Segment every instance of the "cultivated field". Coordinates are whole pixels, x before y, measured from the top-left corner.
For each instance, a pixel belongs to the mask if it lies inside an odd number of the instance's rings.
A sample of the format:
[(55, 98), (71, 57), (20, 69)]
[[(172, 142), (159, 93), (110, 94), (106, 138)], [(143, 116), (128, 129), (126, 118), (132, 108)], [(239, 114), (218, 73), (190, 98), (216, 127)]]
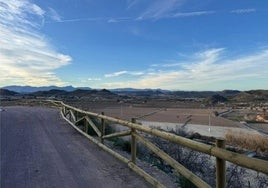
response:
[(179, 128), (183, 128), (186, 132), (191, 133), (198, 133), (201, 135), (210, 137), (225, 138), (226, 133), (230, 130), (236, 132), (243, 132), (246, 134), (250, 133), (259, 135), (257, 131), (249, 129), (245, 127), (238, 121), (231, 120), (223, 117), (217, 116), (214, 114), (218, 114), (229, 110), (226, 108), (200, 108), (198, 104), (194, 102), (186, 104), (187, 103), (177, 103), (175, 105), (169, 101), (165, 103), (163, 102), (157, 105), (157, 101), (148, 103), (135, 102), (137, 103), (119, 103), (111, 101), (102, 101), (88, 102), (70, 101), (66, 103), (68, 103), (79, 108), (97, 113), (104, 112), (105, 115), (126, 120), (131, 120), (131, 118), (136, 118), (137, 122), (145, 126), (159, 128), (167, 131), (174, 130)]
[(185, 103), (174, 105), (175, 103), (163, 102), (157, 106), (157, 101), (145, 104), (135, 103), (126, 103), (122, 104), (114, 102), (109, 101), (103, 102), (86, 102), (72, 101), (72, 102), (66, 101), (71, 105), (90, 111), (98, 113), (104, 112), (106, 115), (127, 120), (134, 118), (146, 121), (166, 122), (183, 124), (187, 122), (191, 124), (209, 125), (209, 117), (210, 115), (211, 125), (214, 126), (239, 127), (239, 123), (220, 117), (215, 117), (214, 112), (220, 113), (229, 109), (224, 108), (210, 109), (202, 108), (198, 107), (198, 105), (194, 103), (190, 103), (186, 104)]

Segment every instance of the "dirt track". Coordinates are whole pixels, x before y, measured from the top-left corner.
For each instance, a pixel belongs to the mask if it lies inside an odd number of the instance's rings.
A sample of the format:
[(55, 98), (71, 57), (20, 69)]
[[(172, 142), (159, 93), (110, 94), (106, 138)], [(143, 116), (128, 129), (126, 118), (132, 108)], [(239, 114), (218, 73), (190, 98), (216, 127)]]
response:
[(149, 187), (147, 183), (126, 166), (92, 143), (78, 133), (65, 122), (60, 117), (58, 110), (54, 109), (33, 107), (6, 107), (0, 113), (1, 147), (1, 188), (10, 187), (28, 188), (43, 187), (69, 187), (73, 188), (78, 187), (90, 187), (94, 188), (109, 187), (140, 187)]

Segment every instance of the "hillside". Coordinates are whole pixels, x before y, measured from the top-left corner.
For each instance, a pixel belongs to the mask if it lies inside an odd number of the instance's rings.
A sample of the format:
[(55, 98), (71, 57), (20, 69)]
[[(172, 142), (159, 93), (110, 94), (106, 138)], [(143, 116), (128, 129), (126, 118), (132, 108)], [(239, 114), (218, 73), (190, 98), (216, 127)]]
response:
[(41, 91), (33, 92), (27, 95), (32, 96), (44, 97), (48, 97), (55, 96), (53, 97), (60, 96), (64, 96), (68, 95), (68, 92), (63, 90), (55, 89), (51, 89), (53, 90), (45, 91)]
[(268, 90), (249, 90), (251, 91), (247, 91), (239, 93), (235, 95), (229, 97), (230, 99), (231, 100), (237, 102), (249, 102), (258, 101), (262, 102), (263, 100), (263, 102), (268, 101)]
[(11, 96), (18, 95), (18, 93), (16, 92), (5, 89), (0, 89), (0, 96)]
[(45, 97), (64, 98), (93, 98), (100, 97), (105, 98), (116, 97), (117, 95), (105, 89), (101, 90), (89, 90), (77, 89), (73, 91), (67, 91), (55, 89), (51, 89), (53, 90), (45, 91), (40, 91), (27, 94), (29, 96), (41, 97)]
[(217, 94), (211, 96), (207, 98), (206, 98), (205, 102), (209, 104), (224, 103), (228, 101), (229, 100), (225, 97), (221, 95)]

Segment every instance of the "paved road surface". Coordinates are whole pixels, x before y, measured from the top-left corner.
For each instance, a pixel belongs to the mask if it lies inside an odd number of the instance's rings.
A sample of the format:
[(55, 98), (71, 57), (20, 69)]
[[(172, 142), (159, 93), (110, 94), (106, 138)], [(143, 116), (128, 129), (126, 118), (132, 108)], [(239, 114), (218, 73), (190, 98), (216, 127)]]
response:
[(54, 109), (34, 107), (4, 107), (5, 110), (0, 112), (1, 148), (1, 188), (36, 188), (40, 187), (59, 188), (68, 187), (72, 188), (81, 187), (97, 188), (106, 187), (112, 188), (127, 187), (148, 187), (144, 180), (133, 172), (127, 166), (105, 152), (78, 133), (60, 117), (58, 110)]

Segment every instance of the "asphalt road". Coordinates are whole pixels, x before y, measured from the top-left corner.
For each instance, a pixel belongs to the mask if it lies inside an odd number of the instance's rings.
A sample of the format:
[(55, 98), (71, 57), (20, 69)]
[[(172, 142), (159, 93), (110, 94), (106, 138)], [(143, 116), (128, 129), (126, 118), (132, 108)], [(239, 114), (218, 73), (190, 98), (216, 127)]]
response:
[(33, 107), (5, 107), (0, 113), (1, 147), (1, 188), (36, 188), (41, 187), (58, 188), (67, 187), (74, 188), (79, 187), (96, 188), (107, 187), (111, 188), (130, 187), (149, 187), (147, 183), (140, 177), (127, 167), (127, 165), (122, 163), (79, 134), (61, 118), (57, 109)]

